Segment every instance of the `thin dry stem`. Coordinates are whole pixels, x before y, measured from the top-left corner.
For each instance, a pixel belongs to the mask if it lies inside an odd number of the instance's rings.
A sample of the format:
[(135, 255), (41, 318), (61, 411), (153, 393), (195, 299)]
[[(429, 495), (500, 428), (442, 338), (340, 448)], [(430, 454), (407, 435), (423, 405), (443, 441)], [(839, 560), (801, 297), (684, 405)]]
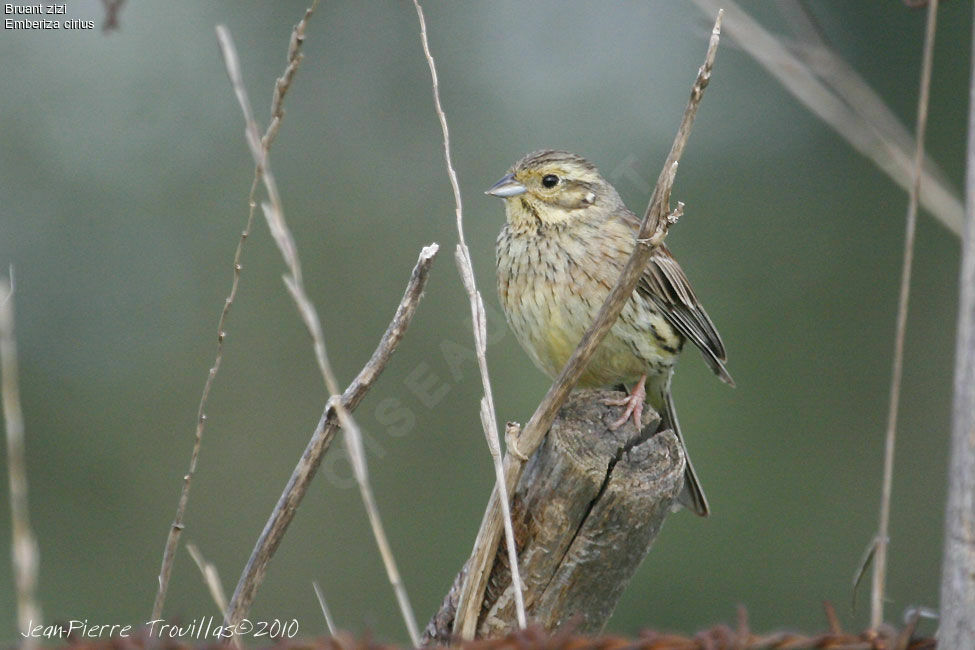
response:
[[(943, 559), (941, 579), (938, 642), (944, 648), (975, 648), (975, 576), (972, 571), (975, 561), (975, 436), (971, 435), (975, 427), (975, 66), (969, 78), (969, 104), (965, 186), (966, 209), (959, 274), (959, 299), (953, 385), (952, 418), (945, 513)], [(975, 32), (968, 50), (975, 59)]]
[(263, 167), (263, 183), (270, 202), (261, 205), (270, 231), (290, 272), (283, 277), (284, 283), (296, 304), (302, 319), (312, 339), (315, 356), (330, 402), (335, 410), (345, 434), (344, 440), (349, 454), (365, 508), (391, 584), (412, 641), (417, 646), (419, 642), (418, 626), (383, 528), (368, 479), (367, 469), (360, 428), (342, 402), (340, 388), (329, 361), (321, 321), (304, 287), (302, 271), (295, 241), (285, 219), (279, 191), (270, 168), (266, 149), (260, 141), (250, 105), (240, 72), (239, 62), (229, 31), (222, 25), (217, 27), (218, 38), (231, 80), (247, 123), (247, 133), (255, 163)]
[(860, 561), (854, 574), (851, 587), (851, 612), (855, 612), (856, 608), (859, 589), (863, 579), (871, 567), (875, 557), (877, 548), (877, 538), (875, 537), (870, 542), (865, 549)]
[[(616, 321), (625, 303), (632, 294), (654, 248), (663, 241), (670, 223), (670, 216), (678, 214), (670, 212), (670, 195), (679, 160), (683, 151), (704, 90), (709, 81), (719, 39), (723, 12), (718, 11), (704, 63), (700, 68), (674, 142), (661, 172), (635, 242), (634, 249), (619, 279), (601, 307), (599, 313), (565, 366), (518, 437), (517, 442), (520, 454), (507, 454), (504, 459), (504, 487), (512, 491), (523, 471), (524, 462), (520, 457), (531, 456), (541, 443), (557, 412), (575, 385), (602, 339)], [(453, 632), (464, 639), (472, 639), (476, 631), (482, 601), (491, 565), (501, 533), (500, 514), (503, 500), (496, 489), (492, 496), (482, 522), (468, 566), (468, 573), (459, 599)]]
[[(211, 596), (219, 611), (224, 613), (227, 609), (227, 599), (215, 565), (206, 561), (196, 545), (192, 543), (187, 543), (186, 548), (201, 574)], [(234, 647), (239, 649), (243, 647), (240, 636), (234, 634), (232, 641)]]
[[(373, 493), (365, 471), (365, 454), (361, 447), (361, 435), (358, 442), (360, 448), (357, 452), (362, 469), (356, 471), (361, 496), (378, 546), (387, 572), (388, 578), (393, 588), (413, 646), (417, 648), (420, 644), (420, 635), (418, 625), (404, 585), (398, 571), (392, 550), (383, 528)], [(351, 449), (349, 449), (350, 457), (354, 457)], [(345, 439), (348, 443), (349, 437), (347, 432)], [(360, 478), (359, 471), (363, 472)], [(354, 460), (353, 467), (357, 464)]]
[[(318, 424), (255, 545), (247, 564), (239, 580), (226, 615), (227, 622), (238, 623), (246, 614), (263, 579), (269, 562), (281, 541), (323, 458), (331, 443), (339, 424), (335, 400), (330, 400)], [(423, 293), (432, 263), (439, 249), (435, 243), (422, 249), (403, 296), (391, 321), (373, 355), (342, 395), (341, 405), (348, 413), (354, 410), (385, 368), (409, 327)]]
[[(909, 152), (913, 151), (915, 142), (913, 134), (880, 96), (853, 67), (828, 45), (821, 28), (809, 11), (808, 6), (799, 0), (782, 0), (775, 5), (784, 16), (797, 36), (795, 40), (782, 39), (799, 59), (805, 64), (857, 115), (863, 126), (874, 132), (877, 142), (888, 148), (887, 157), (901, 166), (906, 178), (914, 178)], [(924, 169), (925, 176), (929, 175), (943, 186), (949, 186), (944, 173), (930, 156), (925, 156)], [(953, 197), (953, 210), (956, 216), (960, 206), (959, 200)]]
[[(10, 507), (11, 511), (11, 556), (16, 588), (18, 630), (25, 633), (32, 624), (36, 624), (42, 620), (41, 610), (36, 598), (36, 592), (39, 561), (38, 545), (29, 520), (27, 471), (25, 453), (25, 431), (19, 391), (17, 349), (14, 328), (14, 291), (13, 272), (11, 268), (9, 281), (0, 279), (0, 400), (3, 408), (6, 433)], [(20, 647), (31, 648), (38, 646), (34, 636), (27, 636)]]
[(914, 167), (914, 181), (911, 187), (907, 212), (903, 260), (897, 316), (888, 416), (885, 439), (884, 466), (878, 530), (876, 541), (877, 545), (871, 591), (871, 628), (876, 629), (882, 624), (887, 562), (888, 535), (896, 434), (903, 364), (904, 344), (906, 332), (918, 205), (924, 157), (924, 149), (931, 81), (938, 0), (929, 0), (918, 105)]
[(186, 548), (201, 574), (207, 587), (212, 599), (217, 606), (220, 612), (225, 612), (227, 608), (227, 599), (216, 567), (205, 559), (197, 546), (192, 543), (187, 543)]
[[(727, 11), (726, 33), (813, 113), (825, 122), (859, 152), (866, 156), (900, 186), (909, 191), (914, 183), (912, 139), (903, 137), (904, 127), (891, 127), (891, 122), (897, 123), (896, 117), (862, 78), (836, 54), (822, 43), (800, 45), (792, 49), (758, 23), (733, 0), (694, 0), (695, 4), (709, 16), (721, 6)], [(929, 161), (922, 174), (920, 204), (955, 234), (960, 234), (964, 212), (962, 202), (933, 163)]]
[(491, 456), (496, 478), (496, 488), (501, 493), (501, 512), (514, 590), (517, 621), (521, 628), (526, 627), (526, 622), (522, 583), (517, 558), (517, 548), (515, 543), (501, 452), (496, 414), (486, 357), (486, 344), (487, 340), (485, 311), (481, 294), (477, 289), (469, 250), (466, 244), (463, 227), (463, 214), (460, 187), (452, 161), (448, 124), (440, 97), (437, 70), (429, 45), (426, 24), (423, 10), (418, 0), (413, 0), (419, 22), (422, 47), (431, 75), (434, 104), (442, 132), (445, 162), (455, 201), (455, 215), (459, 241), (455, 255), (461, 277), (470, 300), (476, 354), (484, 393), (480, 407), (480, 418)]
[[(184, 527), (183, 521), (188, 502), (190, 487), (197, 465), (207, 418), (206, 411), (209, 395), (222, 363), (224, 342), (226, 337), (225, 323), (237, 295), (242, 269), (241, 261), (244, 248), (253, 224), (256, 204), (256, 191), (263, 173), (263, 164), (256, 164), (248, 198), (248, 215), (245, 227), (239, 238), (233, 261), (233, 276), (231, 288), (222, 308), (217, 328), (217, 347), (214, 362), (208, 373), (198, 407), (197, 422), (189, 469), (184, 478), (176, 513), (168, 535), (158, 581), (158, 588), (153, 607), (152, 621), (161, 618), (179, 539)], [(272, 121), (261, 140), (263, 156), (266, 156), (283, 118), (283, 99), (303, 58), (300, 52), (306, 26), (317, 5), (319, 0), (314, 0), (292, 32), (288, 53), (288, 65), (283, 75), (277, 80), (272, 105)]]
[(230, 292), (224, 302), (217, 328), (217, 350), (214, 362), (208, 373), (198, 407), (197, 422), (189, 470), (184, 476), (182, 489), (175, 516), (168, 535), (158, 581), (158, 587), (151, 620), (157, 620), (161, 617), (179, 539), (184, 528), (183, 520), (188, 502), (190, 485), (196, 469), (207, 417), (205, 411), (211, 389), (221, 366), (223, 355), (223, 345), (226, 337), (225, 323), (238, 291), (242, 268), (241, 261), (244, 247), (252, 227), (256, 204), (254, 196), (259, 180), (259, 172), (255, 171), (249, 198), (249, 210), (246, 225), (240, 236), (234, 256), (232, 285)]
[[(913, 179), (912, 153), (916, 144), (913, 134), (881, 97), (852, 66), (828, 45), (821, 27), (810, 13), (807, 5), (798, 0), (785, 0), (775, 4), (797, 34), (796, 41), (783, 40), (800, 60), (810, 68), (857, 116), (863, 126), (873, 131), (875, 140), (887, 149), (886, 157), (902, 168), (906, 179)], [(929, 191), (925, 184), (934, 179), (951, 198), (944, 211), (945, 218), (952, 214), (951, 219), (960, 219), (961, 204), (944, 173), (930, 156), (925, 155), (922, 190)], [(908, 182), (903, 185), (908, 190)]]
[(323, 591), (317, 581), (313, 581), (312, 584), (314, 591), (327, 626), (328, 633), (333, 637), (338, 633), (326, 602)]

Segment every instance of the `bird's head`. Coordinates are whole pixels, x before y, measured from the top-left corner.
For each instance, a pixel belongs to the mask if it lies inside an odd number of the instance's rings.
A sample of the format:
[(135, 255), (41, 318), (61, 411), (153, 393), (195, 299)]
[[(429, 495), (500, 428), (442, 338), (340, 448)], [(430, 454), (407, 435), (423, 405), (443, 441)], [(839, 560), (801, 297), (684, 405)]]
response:
[(512, 225), (538, 228), (563, 226), (575, 220), (609, 212), (622, 207), (622, 202), (617, 192), (599, 173), (595, 166), (580, 156), (564, 151), (544, 150), (529, 154), (516, 163), (505, 176), (489, 189), (485, 193), (505, 199), (508, 219)]

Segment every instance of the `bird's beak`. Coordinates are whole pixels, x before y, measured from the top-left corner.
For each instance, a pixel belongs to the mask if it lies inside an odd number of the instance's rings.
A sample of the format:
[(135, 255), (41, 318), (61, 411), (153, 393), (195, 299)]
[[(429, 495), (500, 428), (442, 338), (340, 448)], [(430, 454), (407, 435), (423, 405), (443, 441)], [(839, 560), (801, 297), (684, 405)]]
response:
[(500, 180), (484, 193), (501, 198), (508, 198), (519, 195), (526, 192), (527, 188), (521, 183), (514, 178), (514, 175), (509, 173)]

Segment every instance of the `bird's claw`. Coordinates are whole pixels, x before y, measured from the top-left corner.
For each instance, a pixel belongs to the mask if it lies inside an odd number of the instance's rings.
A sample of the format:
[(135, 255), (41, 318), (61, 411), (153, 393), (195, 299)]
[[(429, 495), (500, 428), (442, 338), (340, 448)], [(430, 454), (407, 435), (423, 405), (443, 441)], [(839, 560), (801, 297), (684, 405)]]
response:
[(622, 426), (632, 417), (633, 422), (638, 430), (641, 428), (642, 416), (646, 395), (644, 384), (642, 377), (629, 396), (624, 398), (608, 398), (603, 401), (604, 405), (617, 406), (624, 406), (625, 408), (621, 417), (609, 425), (610, 430), (615, 430)]

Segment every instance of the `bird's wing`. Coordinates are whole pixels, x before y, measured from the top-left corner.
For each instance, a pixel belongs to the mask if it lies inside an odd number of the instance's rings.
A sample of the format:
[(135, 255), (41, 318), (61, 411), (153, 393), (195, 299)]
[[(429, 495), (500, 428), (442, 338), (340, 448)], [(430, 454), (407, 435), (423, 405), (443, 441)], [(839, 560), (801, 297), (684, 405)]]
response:
[[(712, 321), (694, 293), (689, 281), (680, 266), (665, 245), (660, 245), (654, 252), (637, 286), (637, 292), (652, 300), (672, 326), (701, 350), (705, 360), (719, 378), (734, 386), (734, 382), (724, 365), (727, 358), (724, 345)], [(636, 216), (631, 213), (622, 218), (635, 232), (640, 228)]]
[(696, 296), (684, 272), (665, 246), (661, 245), (653, 253), (645, 271), (638, 284), (637, 291), (653, 301), (673, 327), (690, 340), (701, 350), (708, 364), (719, 378), (733, 386), (734, 382), (723, 363), (727, 358), (724, 345), (713, 323)]

